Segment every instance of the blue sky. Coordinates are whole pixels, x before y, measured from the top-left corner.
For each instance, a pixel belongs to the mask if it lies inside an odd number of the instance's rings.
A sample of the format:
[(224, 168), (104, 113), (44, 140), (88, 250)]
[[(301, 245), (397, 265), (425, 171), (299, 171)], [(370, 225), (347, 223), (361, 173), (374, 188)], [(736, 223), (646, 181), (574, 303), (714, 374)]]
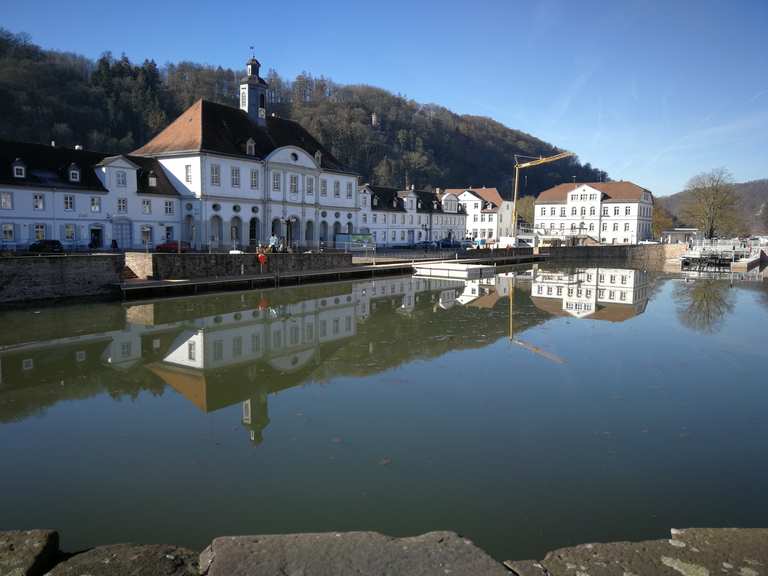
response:
[(244, 2), (240, 3), (165, 0), (151, 2), (77, 1), (45, 0), (7, 4), (1, 25), (15, 32), (26, 32), (41, 46), (97, 57), (107, 49), (137, 61), (152, 57), (159, 63), (184, 60), (241, 68), (252, 44), (262, 64), (290, 77), (304, 70), (345, 83), (368, 83), (423, 102), (434, 102), (460, 113), (485, 115), (577, 153), (581, 160), (607, 170), (612, 178), (632, 180), (662, 195), (679, 191), (693, 174), (721, 166), (728, 167), (739, 181), (768, 177), (768, 0), (615, 1), (517, 0), (348, 2), (344, 1)]

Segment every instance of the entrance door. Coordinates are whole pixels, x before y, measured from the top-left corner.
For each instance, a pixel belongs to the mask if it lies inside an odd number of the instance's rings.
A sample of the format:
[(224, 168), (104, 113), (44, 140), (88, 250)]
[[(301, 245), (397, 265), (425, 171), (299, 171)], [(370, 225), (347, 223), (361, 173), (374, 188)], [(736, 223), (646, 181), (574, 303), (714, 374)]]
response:
[(126, 221), (127, 222), (113, 222), (113, 237), (117, 244), (119, 250), (126, 250), (132, 248), (131, 227), (131, 223)]
[(414, 230), (408, 230), (408, 243), (412, 246), (415, 242), (414, 234)]
[(101, 228), (90, 228), (90, 239), (89, 248), (101, 248), (103, 239), (103, 232)]

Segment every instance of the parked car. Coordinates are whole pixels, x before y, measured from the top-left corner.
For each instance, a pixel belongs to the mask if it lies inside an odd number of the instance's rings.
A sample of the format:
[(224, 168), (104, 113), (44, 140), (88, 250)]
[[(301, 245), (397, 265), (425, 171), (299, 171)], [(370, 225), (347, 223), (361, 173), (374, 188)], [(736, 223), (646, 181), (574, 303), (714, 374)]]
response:
[(34, 253), (64, 253), (64, 248), (59, 240), (39, 240), (29, 246), (28, 251)]
[(445, 238), (441, 240), (440, 239), (439, 244), (440, 248), (447, 249), (456, 249), (460, 247), (460, 242), (454, 239)]
[[(169, 252), (171, 253), (179, 251), (179, 242), (175, 241), (167, 241), (167, 242), (159, 244), (154, 248), (158, 252)], [(188, 252), (191, 248), (189, 243), (182, 241), (180, 244), (180, 252)]]
[(418, 248), (426, 250), (436, 249), (438, 246), (437, 242), (431, 241), (422, 241), (415, 244), (415, 247)]

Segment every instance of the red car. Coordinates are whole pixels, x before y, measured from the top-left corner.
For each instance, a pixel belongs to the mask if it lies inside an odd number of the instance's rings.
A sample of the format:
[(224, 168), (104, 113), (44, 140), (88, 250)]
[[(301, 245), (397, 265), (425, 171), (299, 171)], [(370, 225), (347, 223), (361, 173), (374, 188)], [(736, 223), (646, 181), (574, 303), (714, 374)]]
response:
[(184, 241), (180, 242), (180, 251), (179, 248), (179, 242), (175, 241), (170, 241), (160, 244), (155, 247), (155, 251), (160, 252), (164, 252), (173, 253), (181, 251), (182, 252), (188, 252), (191, 248), (189, 243)]

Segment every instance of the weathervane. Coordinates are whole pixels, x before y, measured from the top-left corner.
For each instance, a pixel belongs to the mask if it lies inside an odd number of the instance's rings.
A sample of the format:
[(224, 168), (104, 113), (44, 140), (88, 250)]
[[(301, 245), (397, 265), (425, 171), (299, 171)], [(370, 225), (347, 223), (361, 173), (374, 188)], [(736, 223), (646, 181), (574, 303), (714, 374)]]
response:
[(255, 48), (252, 44), (250, 47), (251, 53), (252, 58), (255, 58)]

